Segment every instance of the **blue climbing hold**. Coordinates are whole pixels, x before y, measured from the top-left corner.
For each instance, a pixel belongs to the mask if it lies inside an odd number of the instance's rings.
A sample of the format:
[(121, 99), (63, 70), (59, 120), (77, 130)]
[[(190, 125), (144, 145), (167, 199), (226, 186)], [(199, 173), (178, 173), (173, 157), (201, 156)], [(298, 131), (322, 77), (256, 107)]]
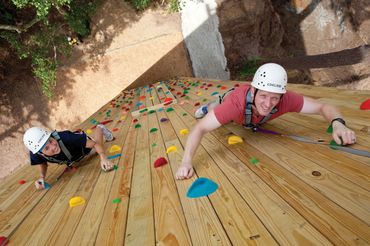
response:
[(121, 156), (121, 154), (114, 154), (116, 155), (108, 156), (107, 159), (110, 160)]
[(46, 182), (44, 182), (44, 188), (47, 189), (51, 188), (51, 185)]
[(189, 189), (187, 193), (187, 197), (192, 198), (196, 198), (209, 195), (216, 191), (218, 189), (218, 185), (213, 181), (209, 179), (201, 177), (196, 180), (193, 183)]
[(136, 105), (138, 107), (144, 104), (141, 102), (137, 102)]

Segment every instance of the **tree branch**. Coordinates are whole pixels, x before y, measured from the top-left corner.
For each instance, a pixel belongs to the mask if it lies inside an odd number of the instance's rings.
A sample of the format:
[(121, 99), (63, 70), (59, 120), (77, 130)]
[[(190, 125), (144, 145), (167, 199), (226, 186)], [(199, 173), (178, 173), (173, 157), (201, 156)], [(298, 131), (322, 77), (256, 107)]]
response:
[(25, 31), (31, 27), (35, 24), (41, 20), (37, 18), (39, 17), (36, 17), (28, 23), (22, 27), (20, 27), (12, 25), (1, 25), (0, 23), (0, 30), (16, 31), (16, 32), (20, 34), (21, 33)]

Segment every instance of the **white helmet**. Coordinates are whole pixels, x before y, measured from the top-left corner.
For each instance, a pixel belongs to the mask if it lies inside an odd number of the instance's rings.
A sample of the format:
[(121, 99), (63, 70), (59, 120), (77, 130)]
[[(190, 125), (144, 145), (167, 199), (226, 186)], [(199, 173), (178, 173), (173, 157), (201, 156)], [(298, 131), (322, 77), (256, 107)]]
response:
[(51, 135), (51, 132), (45, 129), (38, 127), (32, 127), (25, 132), (23, 139), (23, 141), (26, 147), (34, 154), (36, 154), (44, 145), (47, 141)]
[(282, 94), (286, 93), (287, 78), (287, 74), (284, 68), (281, 66), (277, 64), (273, 63), (268, 63), (259, 67), (255, 74), (251, 85), (256, 88), (265, 91)]

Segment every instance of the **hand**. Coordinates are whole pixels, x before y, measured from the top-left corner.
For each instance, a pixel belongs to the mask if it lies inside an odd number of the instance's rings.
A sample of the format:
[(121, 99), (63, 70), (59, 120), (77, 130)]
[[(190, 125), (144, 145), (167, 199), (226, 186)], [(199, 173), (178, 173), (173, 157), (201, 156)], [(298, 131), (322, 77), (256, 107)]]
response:
[(181, 180), (191, 178), (193, 176), (194, 172), (194, 170), (191, 164), (181, 164), (181, 165), (178, 169), (175, 176), (177, 180)]
[(337, 121), (334, 121), (332, 125), (333, 129), (333, 131), (332, 135), (336, 143), (342, 145), (354, 144), (356, 141), (356, 139), (355, 132), (347, 127), (341, 123)]
[(113, 169), (114, 167), (113, 163), (111, 162), (106, 158), (102, 158), (101, 161), (101, 168), (105, 171), (109, 171)]
[(35, 181), (35, 185), (37, 190), (41, 190), (45, 189), (45, 185), (44, 178), (41, 178)]

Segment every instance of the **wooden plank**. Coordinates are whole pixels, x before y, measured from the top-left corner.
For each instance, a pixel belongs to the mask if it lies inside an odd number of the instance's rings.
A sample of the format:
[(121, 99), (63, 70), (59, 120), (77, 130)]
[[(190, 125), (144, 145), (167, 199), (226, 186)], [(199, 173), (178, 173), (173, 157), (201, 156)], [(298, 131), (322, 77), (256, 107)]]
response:
[[(141, 128), (137, 128), (138, 134), (136, 146), (132, 183), (130, 195), (129, 208), (125, 238), (125, 245), (154, 245), (155, 243), (154, 221), (153, 216), (153, 209), (152, 192), (150, 171), (150, 164), (148, 136), (148, 117), (143, 115), (140, 119)], [(145, 92), (141, 92), (143, 96)]]

